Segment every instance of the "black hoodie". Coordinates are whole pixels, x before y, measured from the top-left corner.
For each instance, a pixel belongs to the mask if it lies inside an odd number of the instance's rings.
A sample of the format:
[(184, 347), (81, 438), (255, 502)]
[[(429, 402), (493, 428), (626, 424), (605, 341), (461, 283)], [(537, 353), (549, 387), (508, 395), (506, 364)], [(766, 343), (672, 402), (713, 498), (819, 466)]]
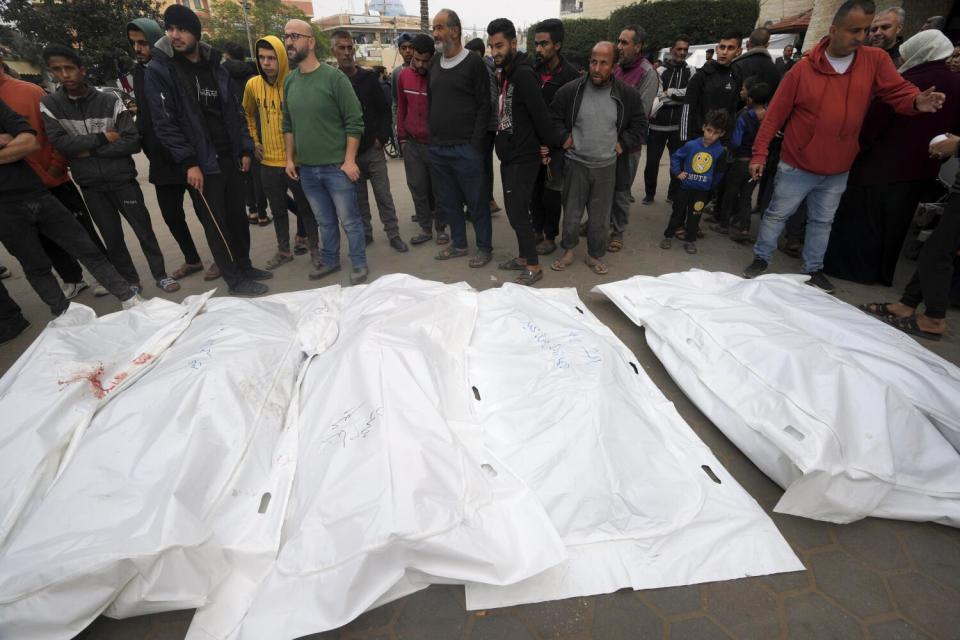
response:
[(551, 120), (547, 105), (543, 97), (539, 81), (526, 54), (517, 52), (506, 69), (498, 70), (497, 83), (499, 93), (498, 124), (495, 146), (498, 156), (502, 163), (540, 161), (540, 145), (552, 147), (562, 146), (563, 140)]

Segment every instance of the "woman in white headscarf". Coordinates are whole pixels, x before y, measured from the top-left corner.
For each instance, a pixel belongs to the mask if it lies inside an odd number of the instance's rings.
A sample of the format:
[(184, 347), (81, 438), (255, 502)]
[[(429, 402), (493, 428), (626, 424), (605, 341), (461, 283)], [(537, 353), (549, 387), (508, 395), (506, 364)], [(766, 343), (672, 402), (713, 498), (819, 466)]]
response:
[(947, 95), (943, 109), (936, 113), (911, 116), (899, 115), (880, 101), (875, 100), (865, 120), (860, 137), (861, 150), (851, 169), (847, 190), (837, 210), (823, 270), (829, 275), (861, 283), (891, 286), (904, 239), (918, 203), (926, 199), (936, 199), (936, 177), (940, 169), (940, 159), (931, 157), (928, 147), (931, 139), (946, 132), (960, 133), (960, 74), (951, 73), (945, 62), (955, 50), (949, 39), (940, 31), (928, 30), (917, 34), (901, 44), (900, 52), (903, 62), (899, 70), (904, 77), (922, 90), (932, 86)]

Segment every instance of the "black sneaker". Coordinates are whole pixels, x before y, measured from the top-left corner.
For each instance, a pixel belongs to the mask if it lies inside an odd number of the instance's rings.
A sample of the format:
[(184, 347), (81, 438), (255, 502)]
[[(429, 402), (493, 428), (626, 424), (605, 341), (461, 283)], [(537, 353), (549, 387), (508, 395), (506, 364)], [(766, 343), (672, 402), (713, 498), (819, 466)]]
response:
[(831, 281), (825, 276), (822, 270), (818, 270), (818, 271), (808, 274), (810, 277), (806, 284), (820, 289), (829, 294), (835, 293), (835, 287)]
[(751, 264), (744, 270), (743, 275), (746, 279), (751, 279), (765, 272), (769, 266), (767, 261), (756, 257)]
[(243, 277), (246, 279), (257, 281), (272, 279), (275, 276), (272, 272), (251, 267), (243, 271)]
[(653, 203), (654, 201), (654, 196), (647, 194), (649, 195), (645, 195), (641, 202), (642, 205), (649, 205)]
[(256, 297), (264, 295), (269, 291), (268, 287), (261, 283), (251, 280), (245, 279), (229, 289), (229, 294), (233, 296), (244, 297)]
[(397, 251), (402, 253), (409, 251), (407, 244), (398, 236), (397, 236), (390, 239), (389, 242), (390, 246)]
[(18, 336), (30, 326), (30, 324), (22, 315), (10, 324), (10, 326), (0, 330), (0, 344), (3, 344), (12, 340)]

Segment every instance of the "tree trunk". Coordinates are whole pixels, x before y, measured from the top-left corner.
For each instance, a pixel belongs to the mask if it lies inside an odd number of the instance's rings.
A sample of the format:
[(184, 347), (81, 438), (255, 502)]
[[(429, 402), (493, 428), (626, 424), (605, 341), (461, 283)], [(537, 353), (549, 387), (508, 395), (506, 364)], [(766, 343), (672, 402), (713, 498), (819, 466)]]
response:
[(425, 33), (430, 33), (430, 28), (429, 21), (430, 23), (429, 8), (429, 0), (420, 0), (420, 14), (421, 30)]

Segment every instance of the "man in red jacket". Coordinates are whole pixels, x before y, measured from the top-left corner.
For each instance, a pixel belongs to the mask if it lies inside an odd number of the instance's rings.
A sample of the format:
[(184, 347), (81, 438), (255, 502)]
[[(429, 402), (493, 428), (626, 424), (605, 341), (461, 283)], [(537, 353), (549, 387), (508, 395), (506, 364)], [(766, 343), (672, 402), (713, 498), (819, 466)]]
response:
[(754, 144), (750, 169), (753, 180), (761, 178), (771, 140), (789, 118), (771, 202), (763, 217), (754, 249), (755, 260), (744, 270), (744, 277), (752, 278), (767, 270), (785, 223), (805, 199), (808, 213), (801, 272), (810, 275), (808, 283), (832, 294), (834, 287), (821, 271), (835, 212), (845, 188), (849, 170), (859, 150), (858, 139), (862, 123), (872, 98), (881, 99), (902, 114), (934, 112), (942, 107), (945, 97), (931, 87), (923, 92), (900, 76), (884, 50), (864, 46), (876, 8), (871, 0), (848, 0), (839, 7), (826, 37), (786, 75), (769, 107)]

